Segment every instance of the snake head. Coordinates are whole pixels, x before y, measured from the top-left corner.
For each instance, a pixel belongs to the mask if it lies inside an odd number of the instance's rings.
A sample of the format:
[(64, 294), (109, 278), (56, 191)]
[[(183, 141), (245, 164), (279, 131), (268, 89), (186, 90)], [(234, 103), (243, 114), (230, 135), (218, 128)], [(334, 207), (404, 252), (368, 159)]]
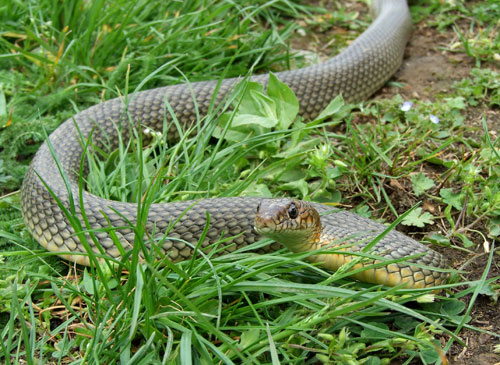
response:
[(266, 237), (271, 238), (287, 247), (294, 252), (301, 252), (305, 251), (318, 241), (322, 230), (320, 217), (318, 212), (309, 202), (292, 199), (264, 199), (258, 204), (254, 226), (256, 232)]

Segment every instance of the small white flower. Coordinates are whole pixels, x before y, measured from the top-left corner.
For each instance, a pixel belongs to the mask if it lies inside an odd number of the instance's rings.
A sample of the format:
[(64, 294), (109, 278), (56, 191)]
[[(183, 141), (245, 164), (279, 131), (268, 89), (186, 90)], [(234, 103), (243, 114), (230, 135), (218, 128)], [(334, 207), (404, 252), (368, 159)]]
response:
[(402, 105), (400, 109), (401, 111), (405, 112), (409, 111), (412, 107), (413, 103), (410, 101), (405, 101)]
[(432, 114), (430, 116), (430, 121), (435, 124), (438, 124), (440, 121), (440, 119), (436, 116)]

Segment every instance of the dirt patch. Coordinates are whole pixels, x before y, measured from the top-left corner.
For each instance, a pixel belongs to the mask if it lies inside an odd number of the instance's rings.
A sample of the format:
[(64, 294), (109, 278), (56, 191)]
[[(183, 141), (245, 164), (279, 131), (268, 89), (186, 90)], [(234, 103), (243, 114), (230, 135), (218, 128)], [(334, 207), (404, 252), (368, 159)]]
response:
[(431, 28), (427, 28), (423, 23), (415, 26), (412, 36), (406, 50), (403, 65), (395, 76), (396, 81), (404, 83), (404, 88), (388, 87), (383, 90), (380, 95), (387, 96), (398, 93), (408, 98), (433, 101), (435, 95), (439, 93), (447, 93), (455, 82), (469, 76), (470, 71), (474, 64), (474, 60), (463, 54), (451, 54), (441, 49), (456, 41), (453, 32), (445, 33), (441, 33)]

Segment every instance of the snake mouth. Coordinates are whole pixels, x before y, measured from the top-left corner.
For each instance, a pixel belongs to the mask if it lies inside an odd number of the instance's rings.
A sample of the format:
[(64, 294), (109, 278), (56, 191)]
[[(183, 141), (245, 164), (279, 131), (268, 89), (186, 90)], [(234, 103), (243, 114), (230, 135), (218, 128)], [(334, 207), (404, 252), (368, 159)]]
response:
[(262, 235), (267, 235), (271, 234), (276, 231), (276, 226), (272, 220), (265, 217), (259, 216), (261, 215), (256, 215), (255, 223), (254, 226), (254, 230), (258, 233)]

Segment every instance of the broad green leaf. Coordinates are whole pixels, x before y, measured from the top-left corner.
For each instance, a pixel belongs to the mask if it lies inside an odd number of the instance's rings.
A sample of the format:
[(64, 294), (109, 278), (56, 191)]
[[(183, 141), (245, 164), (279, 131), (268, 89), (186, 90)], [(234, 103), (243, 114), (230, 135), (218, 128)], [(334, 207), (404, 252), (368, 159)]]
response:
[[(294, 121), (297, 115), (299, 108), (297, 99), (293, 92), (288, 86), (281, 82), (272, 74), (269, 81), (267, 94), (261, 84), (253, 82), (248, 82), (241, 98), (241, 102), (234, 113), (226, 113), (219, 118), (219, 126), (213, 131), (213, 136), (217, 138), (224, 138), (229, 141), (238, 142), (244, 140), (250, 136), (259, 135), (268, 132), (275, 127), (278, 130), (286, 130)], [(228, 129), (224, 135), (224, 128)], [(231, 123), (230, 127), (227, 123)]]
[(460, 301), (448, 301), (450, 302), (445, 302), (441, 307), (441, 312), (442, 314), (451, 315), (458, 315), (464, 311), (466, 304)]
[(396, 317), (394, 323), (402, 332), (408, 332), (415, 329), (419, 322), (408, 316), (403, 316), (399, 317)]
[(456, 209), (458, 210), (462, 210), (464, 195), (462, 192), (454, 193), (452, 189), (448, 188), (442, 188), (439, 193), (445, 203), (452, 206)]
[(256, 105), (254, 104), (255, 100), (250, 97), (251, 93), (264, 95), (265, 93), (264, 86), (256, 82), (247, 82), (244, 92), (241, 98), (241, 102), (239, 106), (239, 111), (243, 113), (254, 113), (258, 112), (261, 113), (260, 109), (255, 109)]
[(422, 173), (421, 172), (419, 173), (411, 176), (411, 180), (413, 185), (414, 191), (416, 196), (420, 196), (422, 193), (431, 188), (435, 185), (433, 180), (427, 177)]
[(490, 284), (484, 283), (484, 285), (482, 285), (480, 290), (479, 293), (483, 295), (486, 295), (493, 299), (494, 303), (496, 304), (497, 301), (499, 296), (500, 296), (500, 292), (497, 290), (499, 289), (494, 287), (497, 285), (493, 284)]
[(278, 117), (276, 111), (276, 105), (273, 100), (262, 92), (251, 88), (243, 98), (239, 109), (237, 112), (235, 117), (232, 122), (232, 127), (245, 126), (251, 124), (257, 124), (267, 128), (271, 128), (277, 125), (278, 121)]
[(337, 95), (329, 104), (320, 114), (315, 120), (320, 121), (327, 118), (332, 116), (340, 110), (344, 105), (344, 101), (342, 95)]
[[(431, 364), (435, 363), (442, 358), (441, 357), (434, 347), (427, 347), (425, 348), (421, 348), (421, 352), (420, 355), (425, 364)], [(418, 346), (421, 347), (423, 346)]]
[(474, 242), (473, 242), (464, 234), (457, 234), (457, 238), (458, 236), (461, 240), (465, 248), (468, 248), (474, 246)]
[(459, 97), (450, 98), (446, 98), (447, 105), (451, 108), (456, 109), (465, 109), (466, 107), (465, 99), (464, 97), (458, 96)]
[(340, 168), (338, 167), (329, 167), (326, 169), (327, 177), (327, 178), (331, 179), (335, 179), (342, 176), (343, 174)]
[(401, 223), (408, 226), (424, 227), (425, 224), (433, 224), (434, 216), (431, 214), (427, 212), (422, 212), (422, 208), (418, 207), (413, 210), (403, 219)]
[(315, 138), (313, 139), (308, 139), (301, 142), (295, 146), (289, 149), (284, 150), (275, 154), (276, 159), (277, 158), (287, 158), (294, 155), (298, 154), (302, 155), (305, 151), (311, 150), (314, 147), (320, 144), (321, 140), (319, 138)]
[[(378, 331), (373, 328), (364, 328), (361, 333), (361, 337), (372, 339), (375, 338), (384, 338), (385, 334), (382, 332)], [(389, 327), (385, 324), (383, 323), (373, 322), (368, 323), (374, 327), (384, 329), (382, 330), (388, 331)]]
[(237, 129), (241, 126), (246, 126), (251, 127), (252, 124), (261, 126), (265, 128), (274, 128), (277, 124), (277, 119), (269, 118), (265, 116), (261, 116), (252, 114), (237, 114), (233, 120), (231, 128)]
[(281, 190), (294, 191), (294, 190), (299, 191), (303, 199), (308, 193), (309, 191), (309, 186), (305, 179), (301, 179), (299, 180), (298, 180), (283, 184), (280, 188)]
[(360, 205), (355, 208), (355, 213), (363, 217), (367, 218), (371, 218), (372, 214), (372, 212), (371, 208), (367, 205)]
[(450, 242), (448, 238), (440, 234), (434, 233), (433, 233), (427, 237), (427, 240), (433, 243), (438, 244), (444, 246), (450, 246)]
[(491, 220), (487, 225), (488, 231), (489, 229), (489, 234), (487, 234), (491, 237), (496, 237), (500, 236), (500, 217), (496, 217), (498, 218), (491, 219)]
[(314, 200), (321, 203), (329, 203), (327, 204), (336, 203), (340, 203), (342, 199), (341, 193), (338, 190), (332, 191), (325, 189), (323, 189), (319, 191), (314, 193)]
[(298, 100), (293, 91), (285, 84), (280, 81), (272, 72), (269, 77), (268, 90), (268, 94), (273, 100), (276, 106), (276, 110), (279, 122), (278, 123), (278, 129), (283, 130), (288, 129), (295, 119), (299, 110), (299, 105)]
[(251, 196), (268, 197), (272, 197), (272, 193), (271, 192), (266, 184), (251, 184), (242, 192), (241, 196)]
[(224, 135), (224, 129), (227, 124), (230, 120), (230, 114), (225, 114), (220, 117), (220, 128), (219, 126), (214, 129), (213, 134), (214, 137), (219, 139), (223, 137), (228, 141), (237, 142), (244, 140), (250, 135), (251, 135), (255, 132), (247, 126), (243, 127), (239, 127), (236, 129), (230, 126)]
[(285, 171), (280, 177), (279, 175), (278, 181), (283, 182), (291, 182), (306, 178), (306, 174), (305, 171), (298, 169), (292, 169)]

